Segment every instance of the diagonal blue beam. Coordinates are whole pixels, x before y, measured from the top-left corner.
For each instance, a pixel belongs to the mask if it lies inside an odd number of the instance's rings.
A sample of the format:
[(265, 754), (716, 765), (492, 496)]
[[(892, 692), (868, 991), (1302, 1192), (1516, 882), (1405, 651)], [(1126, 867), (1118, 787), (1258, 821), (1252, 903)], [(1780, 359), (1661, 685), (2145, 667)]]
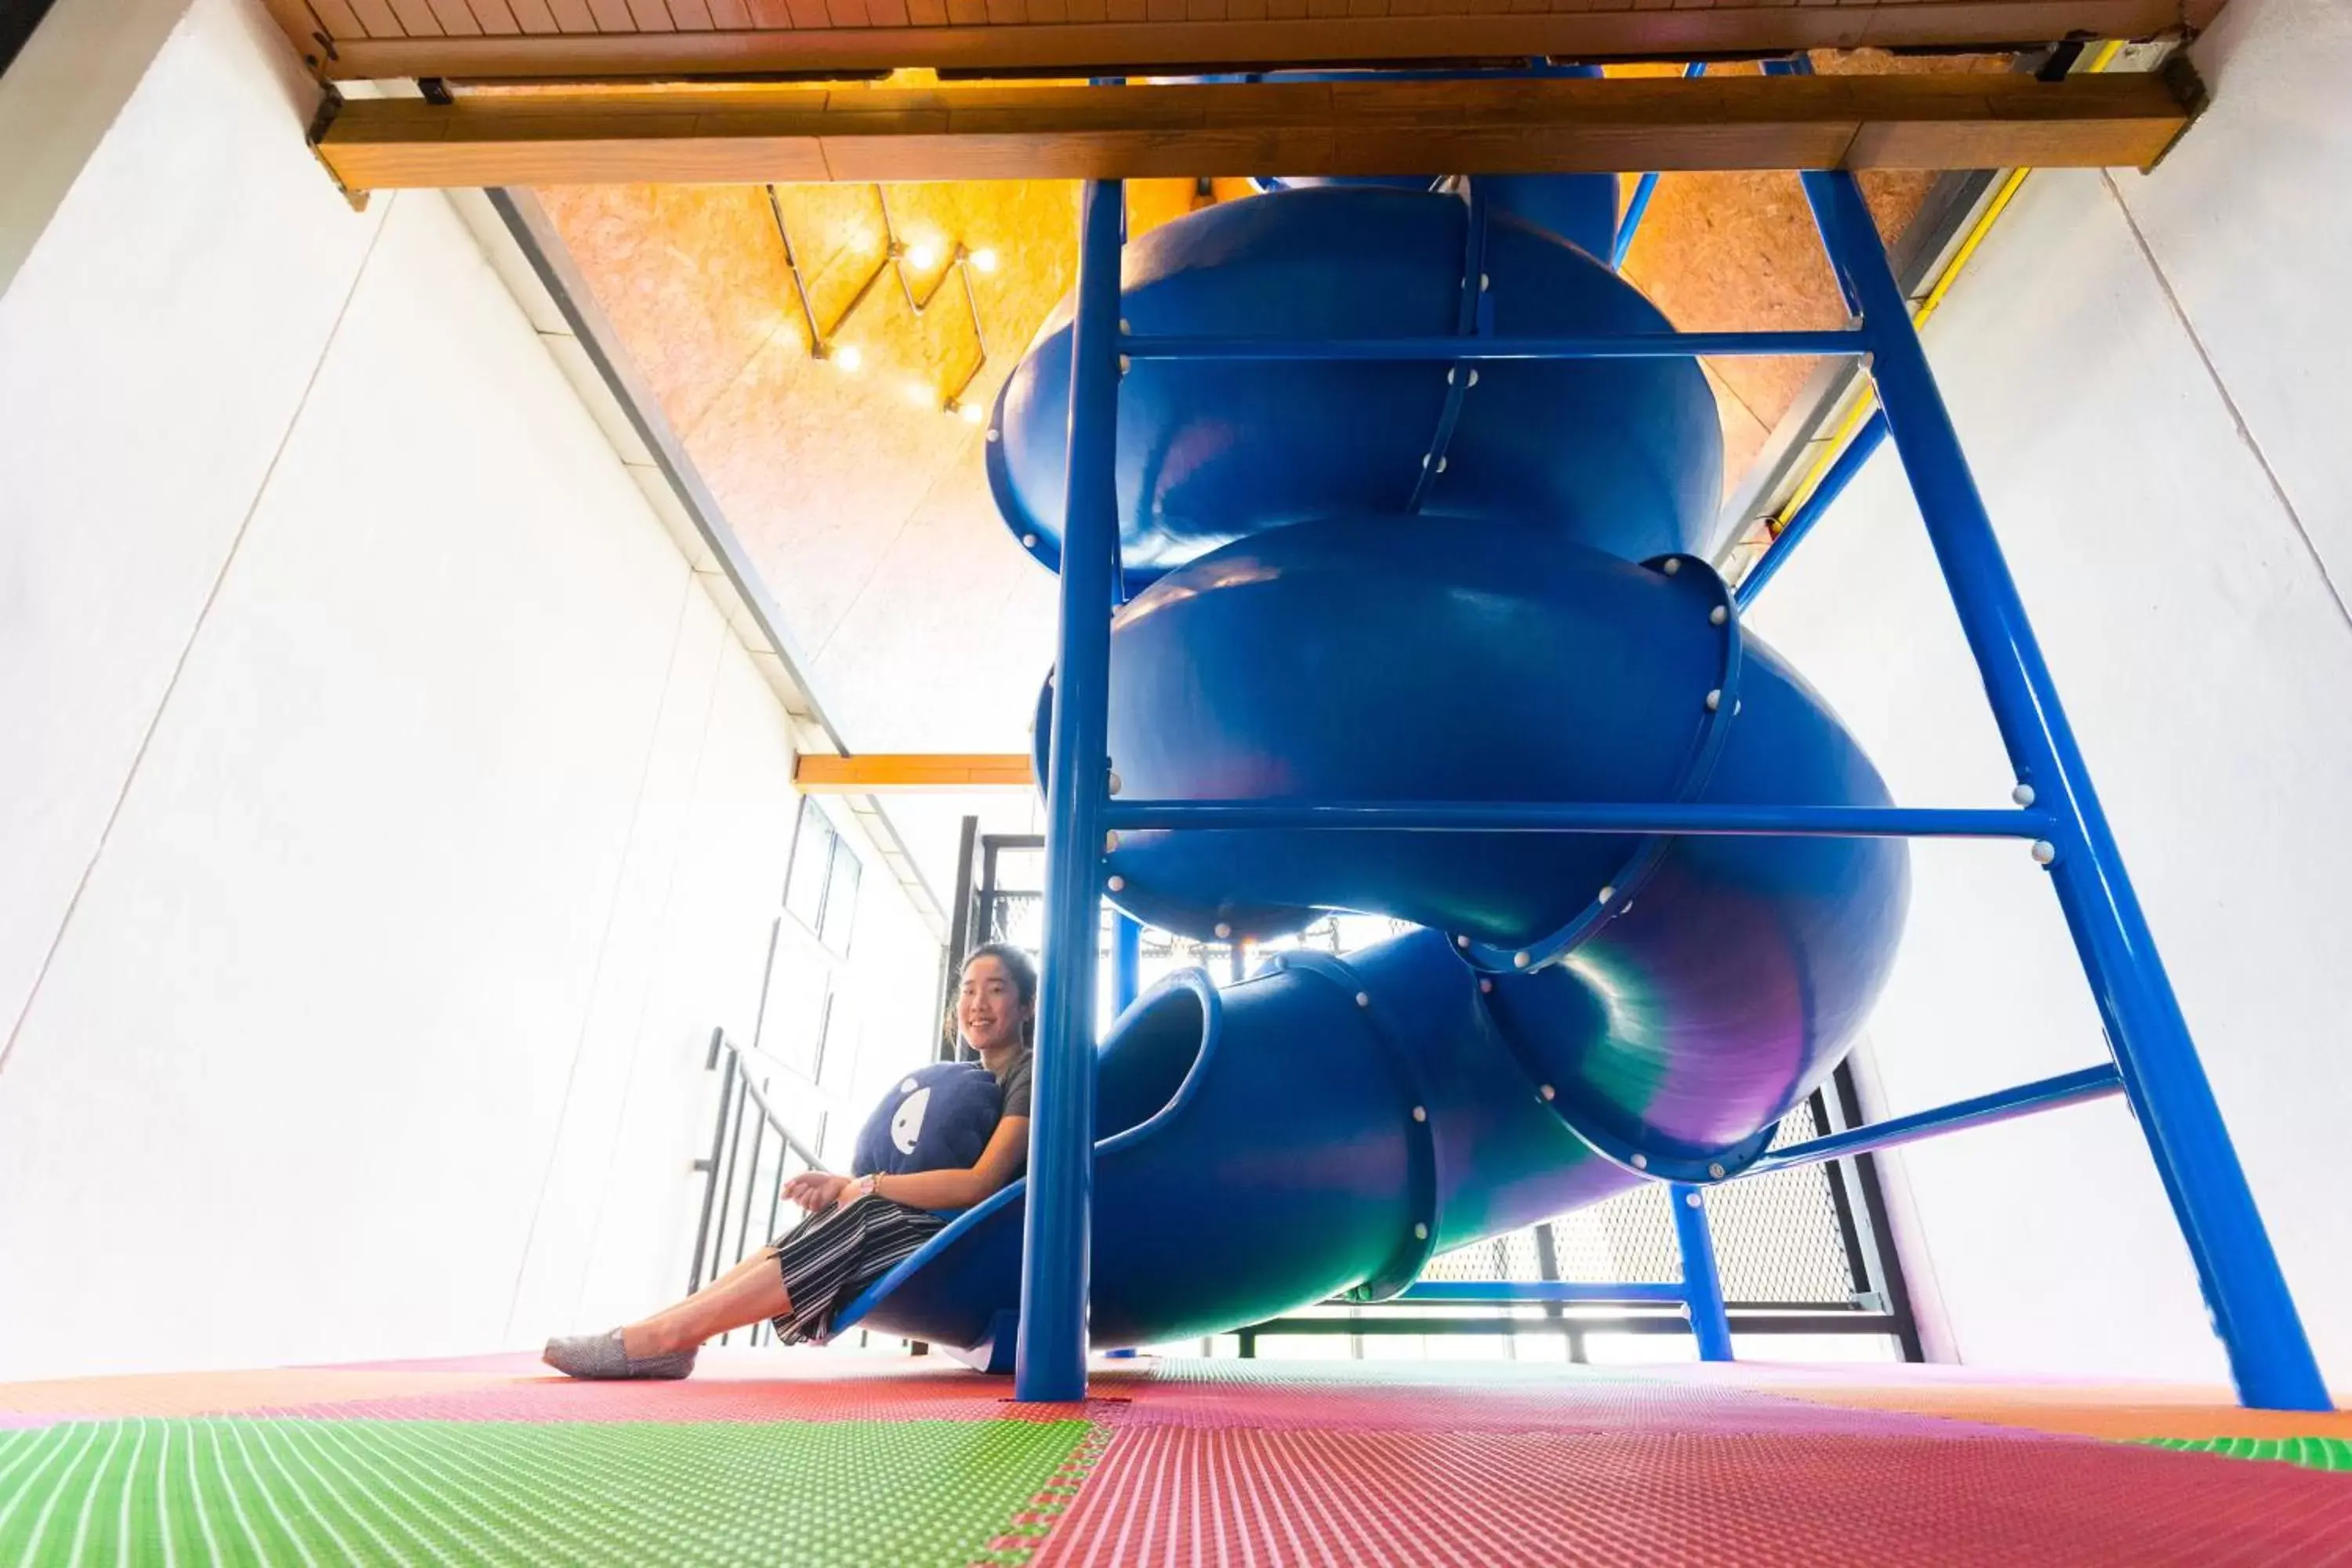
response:
[(1850, 172), (1806, 172), (1801, 178), (1833, 267), (1864, 324), (1877, 394), (2025, 801), (2040, 803), (2055, 819), (2047, 869), (2107, 1031), (2116, 1065), (2195, 1264), (2212, 1323), (2226, 1350), (2242, 1402), (2251, 1406), (2306, 1410), (2333, 1408), (2316, 1361), (2075, 737), (1860, 188)]
[[(1614, 233), (1611, 260), (1612, 268), (1622, 270), (1650, 205), (1660, 176), (1655, 171), (1641, 174)], [(1683, 77), (1687, 79), (1703, 76), (1706, 68), (1705, 62), (1691, 62), (1684, 68)]]
[(1853, 437), (1810, 494), (1790, 517), (1763, 555), (1750, 568), (1735, 591), (1735, 604), (1744, 611), (1875, 454), (1888, 435), (1884, 411), (1875, 409)]

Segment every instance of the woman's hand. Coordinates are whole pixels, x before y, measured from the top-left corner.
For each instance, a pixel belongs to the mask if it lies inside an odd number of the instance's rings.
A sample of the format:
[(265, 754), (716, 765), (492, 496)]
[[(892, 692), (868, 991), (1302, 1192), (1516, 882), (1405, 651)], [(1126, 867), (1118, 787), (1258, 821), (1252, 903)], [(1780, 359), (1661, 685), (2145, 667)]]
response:
[(806, 1211), (815, 1213), (835, 1205), (850, 1184), (847, 1177), (823, 1172), (810, 1171), (794, 1175), (783, 1185), (782, 1195)]

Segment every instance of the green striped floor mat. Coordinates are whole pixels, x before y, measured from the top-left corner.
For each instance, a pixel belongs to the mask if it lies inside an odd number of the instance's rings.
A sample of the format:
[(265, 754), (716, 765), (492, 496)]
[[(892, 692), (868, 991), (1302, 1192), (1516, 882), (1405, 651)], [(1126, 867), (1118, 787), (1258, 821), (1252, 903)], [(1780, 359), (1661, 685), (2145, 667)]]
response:
[(2183, 1451), (2210, 1453), (2235, 1458), (2278, 1461), (2320, 1470), (2352, 1473), (2352, 1440), (2322, 1436), (2277, 1438), (2222, 1437), (2204, 1438), (2153, 1438), (2141, 1440), (2153, 1446)]
[(971, 1563), (1023, 1562), (1094, 1449), (1089, 1423), (1013, 1420), (804, 1423), (499, 1423), (220, 1417), (79, 1423), (0, 1434), (0, 1564), (391, 1563), (762, 1564), (967, 1568)]

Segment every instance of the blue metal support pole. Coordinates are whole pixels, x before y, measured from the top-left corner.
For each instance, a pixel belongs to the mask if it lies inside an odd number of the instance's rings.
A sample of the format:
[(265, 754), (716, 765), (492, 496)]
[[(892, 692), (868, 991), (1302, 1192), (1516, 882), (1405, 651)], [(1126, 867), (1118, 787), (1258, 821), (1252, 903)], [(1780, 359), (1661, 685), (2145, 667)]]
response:
[(1706, 1213), (1704, 1194), (1698, 1187), (1670, 1183), (1668, 1190), (1673, 1209), (1683, 1273), (1682, 1291), (1701, 1361), (1727, 1362), (1733, 1361), (1730, 1330), (1712, 1237)]
[(1735, 603), (1744, 611), (1881, 447), (1888, 433), (1884, 409), (1876, 410), (1861, 425), (1814, 488), (1787, 521), (1762, 556), (1752, 566), (1735, 590)]
[[(1655, 190), (1660, 176), (1655, 171), (1641, 174), (1616, 227), (1612, 241), (1611, 262), (1612, 268), (1622, 271)], [(1683, 75), (1685, 79), (1703, 77), (1706, 68), (1704, 61), (1686, 64)]]
[(1107, 749), (1110, 606), (1118, 563), (1115, 465), (1123, 188), (1118, 182), (1089, 182), (1081, 189), (1079, 263), (1073, 340), (1066, 517), (1059, 598), (1060, 633), (1050, 731), (1044, 946), (1014, 1395), (1025, 1402), (1066, 1402), (1085, 1397), (1096, 1060), (1095, 997), (1108, 763)]
[(2024, 797), (2054, 817), (2049, 870), (2108, 1034), (2118, 1069), (2176, 1212), (2243, 1403), (2263, 1407), (2326, 1411), (2331, 1403), (2300, 1319), (2084, 761), (1868, 209), (1852, 174), (1815, 171), (1801, 177), (1830, 257), (1863, 318), (1880, 400)]
[(1119, 352), (1134, 361), (1295, 362), (1298, 361), (1475, 363), (1486, 361), (1675, 358), (1710, 356), (1854, 355), (1866, 352), (1860, 333), (1849, 329), (1792, 331), (1647, 332), (1559, 337), (1465, 336), (1351, 338), (1126, 336), (1119, 339)]
[(2006, 837), (2032, 840), (2046, 837), (2054, 824), (2049, 814), (2032, 809), (1885, 808), (1701, 803), (1685, 804), (1431, 802), (1409, 804), (1138, 800), (1111, 802), (1103, 815), (1107, 826), (1118, 830), (1207, 828), (1346, 831), (1636, 833), (1861, 837)]
[[(1123, 1015), (1137, 998), (1139, 989), (1141, 923), (1131, 917), (1115, 910), (1113, 917), (1112, 994), (1114, 1016)], [(1134, 1359), (1139, 1352), (1131, 1347), (1110, 1350), (1106, 1354), (1112, 1359)]]
[(2119, 1072), (2111, 1062), (2011, 1088), (1930, 1110), (1820, 1137), (1765, 1153), (1735, 1173), (1734, 1179), (1877, 1151), (1969, 1128), (1985, 1126), (2121, 1093), (2124, 1086)]
[(1113, 999), (1115, 1012), (1122, 1014), (1136, 1001), (1139, 988), (1141, 924), (1124, 913), (1114, 914)]

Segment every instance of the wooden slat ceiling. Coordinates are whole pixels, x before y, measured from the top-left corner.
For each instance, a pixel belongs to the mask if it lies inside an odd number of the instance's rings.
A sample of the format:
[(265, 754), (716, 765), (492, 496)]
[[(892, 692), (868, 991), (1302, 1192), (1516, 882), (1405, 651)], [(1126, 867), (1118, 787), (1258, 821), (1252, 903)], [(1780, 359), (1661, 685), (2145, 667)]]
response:
[(1641, 58), (1849, 47), (1958, 48), (2025, 45), (2073, 37), (2152, 37), (2206, 26), (2223, 0), (268, 0), (311, 67), (328, 79), (436, 77), (479, 80), (784, 74), (843, 75), (915, 66), (996, 74), (1510, 58)]

